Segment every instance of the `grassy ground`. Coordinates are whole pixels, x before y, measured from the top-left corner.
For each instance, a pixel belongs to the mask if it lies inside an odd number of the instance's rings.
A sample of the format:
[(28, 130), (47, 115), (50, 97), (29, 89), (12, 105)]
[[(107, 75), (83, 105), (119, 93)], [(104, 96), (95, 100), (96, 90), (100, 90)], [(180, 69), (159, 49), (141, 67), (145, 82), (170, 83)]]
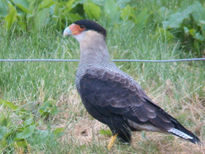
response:
[[(8, 130), (16, 130), (13, 132), (18, 132), (23, 128), (25, 124), (24, 120), (31, 116), (33, 120), (31, 123), (35, 123), (35, 129), (47, 132), (49, 138), (43, 141), (39, 142), (38, 134), (33, 134), (23, 139), (27, 144), (23, 146), (16, 144), (19, 140), (14, 138), (10, 133), (8, 145), (1, 143), (0, 150), (5, 153), (23, 153), (23, 147), (26, 147), (24, 151), (30, 153), (108, 153), (106, 146), (109, 140), (109, 133), (102, 133), (102, 130), (108, 130), (106, 126), (98, 122), (88, 115), (81, 102), (74, 85), (77, 62), (67, 63), (56, 63), (42, 62), (20, 63), (0, 63), (0, 98), (11, 102), (21, 109), (20, 111), (6, 105), (0, 102), (0, 125), (5, 124), (5, 118), (7, 124)], [(133, 63), (118, 62), (117, 65), (124, 71), (134, 77), (147, 93), (155, 102), (169, 113), (175, 117), (185, 126), (199, 137), (204, 144), (205, 140), (205, 62), (163, 63)], [(169, 59), (195, 57), (191, 53), (187, 53), (180, 49), (178, 42), (169, 42), (161, 36), (156, 37), (150, 28), (153, 25), (149, 25), (142, 31), (138, 31), (136, 27), (129, 23), (124, 23), (116, 28), (106, 27), (108, 30), (107, 44), (112, 58), (155, 59)], [(77, 43), (73, 38), (63, 39), (60, 32), (50, 29), (45, 29), (38, 33), (11, 34), (9, 37), (1, 27), (0, 30), (0, 50), (0, 58), (79, 58), (79, 48)], [(115, 144), (110, 153), (203, 153), (205, 150), (204, 146), (197, 146), (172, 136), (157, 133), (143, 132), (138, 133), (133, 133), (133, 141), (131, 146), (123, 145), (119, 143)], [(61, 137), (52, 135), (52, 131), (58, 128), (64, 128)], [(4, 130), (0, 127), (0, 139)], [(107, 24), (101, 23), (105, 26)]]

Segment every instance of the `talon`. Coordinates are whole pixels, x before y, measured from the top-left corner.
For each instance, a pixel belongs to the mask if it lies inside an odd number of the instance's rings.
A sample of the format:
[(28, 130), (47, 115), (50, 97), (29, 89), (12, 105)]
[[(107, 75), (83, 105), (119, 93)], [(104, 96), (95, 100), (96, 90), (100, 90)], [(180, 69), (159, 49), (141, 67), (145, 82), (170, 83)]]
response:
[(117, 137), (117, 134), (113, 135), (115, 136), (112, 136), (107, 147), (109, 151), (111, 149)]

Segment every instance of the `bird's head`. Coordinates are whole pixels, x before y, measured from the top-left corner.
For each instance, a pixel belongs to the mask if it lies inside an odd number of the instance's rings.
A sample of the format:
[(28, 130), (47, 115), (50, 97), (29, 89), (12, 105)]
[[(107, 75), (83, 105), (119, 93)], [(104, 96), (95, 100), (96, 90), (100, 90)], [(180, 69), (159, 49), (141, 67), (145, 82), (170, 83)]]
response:
[(103, 36), (104, 40), (106, 37), (106, 31), (102, 26), (95, 22), (90, 20), (85, 19), (83, 20), (79, 20), (73, 23), (69, 26), (66, 28), (65, 29), (63, 33), (64, 36), (72, 36), (80, 42), (83, 38), (84, 39), (87, 34), (97, 33)]

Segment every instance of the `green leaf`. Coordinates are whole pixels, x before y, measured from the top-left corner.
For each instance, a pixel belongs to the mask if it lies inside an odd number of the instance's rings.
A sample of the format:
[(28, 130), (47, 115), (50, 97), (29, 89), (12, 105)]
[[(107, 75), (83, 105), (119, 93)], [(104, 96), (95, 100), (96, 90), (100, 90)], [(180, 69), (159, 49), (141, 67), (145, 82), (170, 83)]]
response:
[(185, 26), (182, 28), (184, 29), (184, 33), (187, 35), (189, 35), (189, 29)]
[(18, 106), (17, 106), (11, 102), (9, 102), (5, 100), (0, 99), (0, 104), (1, 104), (13, 110), (19, 109), (18, 108)]
[(30, 13), (29, 6), (29, 4), (27, 0), (13, 0), (13, 3), (22, 11), (26, 13)]
[(9, 12), (7, 16), (5, 18), (5, 26), (7, 30), (9, 30), (16, 20), (17, 18), (17, 13), (16, 9), (13, 5), (9, 3), (8, 7), (9, 5)]
[(38, 144), (41, 144), (47, 142), (48, 139), (49, 141), (49, 136), (51, 135), (50, 131), (46, 130), (40, 130), (38, 128), (35, 132), (35, 134), (32, 138), (32, 140), (37, 141), (38, 141)]
[(55, 4), (56, 3), (52, 0), (44, 0), (40, 3), (39, 7), (39, 11), (40, 10), (47, 8), (50, 8), (51, 6)]
[(0, 0), (0, 16), (5, 17), (7, 15), (8, 11), (8, 2), (5, 0)]
[(147, 10), (148, 9), (144, 9), (141, 11), (140, 12), (135, 18), (135, 23), (137, 26), (139, 30), (145, 27), (148, 21), (150, 14)]
[(58, 111), (57, 106), (56, 106), (54, 101), (52, 100), (47, 100), (49, 101), (45, 101), (42, 105), (39, 110), (39, 112), (42, 116), (46, 116), (53, 115), (57, 113), (58, 113)]
[(182, 12), (178, 12), (173, 14), (169, 16), (168, 20), (164, 21), (163, 22), (163, 27), (167, 29), (168, 28), (179, 28), (185, 19), (187, 19), (191, 16), (190, 15), (197, 6), (199, 4), (195, 4), (194, 2), (194, 4), (188, 7), (184, 10)]
[(184, 19), (188, 17), (188, 15), (186, 15), (182, 16), (182, 14), (178, 12), (176, 13), (171, 15), (167, 21), (164, 21), (162, 22), (163, 26), (165, 29), (170, 28), (179, 28), (182, 23)]
[(131, 0), (117, 0), (117, 5), (121, 8), (127, 7), (126, 6), (127, 4), (131, 2)]
[(107, 136), (112, 136), (112, 132), (109, 130), (102, 129), (98, 132), (102, 135)]
[(77, 20), (83, 19), (84, 18), (77, 13), (68, 13), (67, 12), (66, 17), (68, 20), (68, 21), (73, 22)]
[(46, 8), (42, 10), (37, 12), (37, 13), (34, 18), (34, 27), (36, 31), (37, 29), (37, 31), (41, 29), (47, 25), (49, 21), (49, 8)]
[(198, 32), (197, 31), (193, 37), (197, 40), (202, 41), (204, 41), (205, 40), (203, 36)]
[(131, 19), (135, 16), (134, 11), (134, 9), (129, 5), (127, 5), (123, 10), (122, 8), (121, 14), (121, 18), (124, 20)]
[(205, 20), (200, 20), (200, 22), (199, 20), (200, 24), (205, 25)]
[(17, 134), (15, 139), (17, 140), (24, 139), (28, 138), (29, 137), (33, 134), (35, 129), (35, 125), (31, 125), (28, 127), (24, 128), (22, 132), (18, 133)]
[(54, 135), (59, 136), (61, 136), (63, 133), (65, 129), (66, 128), (61, 127), (63, 128), (57, 128), (53, 131)]
[(18, 16), (17, 17), (17, 23), (19, 27), (19, 30), (21, 28), (23, 30), (27, 30), (27, 25), (28, 21), (27, 23), (28, 18), (26, 18), (26, 16), (22, 14)]
[(74, 4), (75, 0), (68, 0), (70, 1), (66, 2), (66, 11), (68, 11), (69, 12), (73, 7), (73, 2)]
[(119, 13), (117, 4), (115, 0), (105, 0), (104, 3), (104, 12), (107, 18), (113, 22), (114, 23), (118, 22), (120, 18), (120, 11)]
[(196, 30), (192, 28), (192, 29), (189, 30), (189, 34), (193, 36), (195, 35), (196, 31)]
[(199, 23), (201, 19), (202, 20), (205, 20), (205, 7), (203, 7), (201, 3), (197, 2), (195, 2), (192, 6), (193, 11), (192, 15), (194, 20), (195, 20), (195, 22)]
[(27, 146), (27, 142), (24, 140), (19, 140), (21, 141), (16, 141), (15, 144), (19, 147), (26, 147)]
[(34, 123), (34, 121), (32, 117), (30, 117), (24, 121), (24, 126), (28, 126)]
[(90, 1), (86, 1), (85, 3), (84, 1), (83, 7), (85, 12), (89, 19), (90, 18), (99, 19), (99, 18), (101, 14), (101, 10), (99, 6), (95, 4)]

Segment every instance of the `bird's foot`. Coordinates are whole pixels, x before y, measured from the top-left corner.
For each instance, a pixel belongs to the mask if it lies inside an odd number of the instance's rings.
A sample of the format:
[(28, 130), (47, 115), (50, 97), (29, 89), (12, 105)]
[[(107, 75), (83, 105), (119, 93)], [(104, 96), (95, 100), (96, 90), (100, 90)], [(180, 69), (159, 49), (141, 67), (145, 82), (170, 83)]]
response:
[(115, 136), (111, 136), (111, 138), (107, 147), (109, 151), (111, 149), (117, 137), (117, 134), (113, 135)]

